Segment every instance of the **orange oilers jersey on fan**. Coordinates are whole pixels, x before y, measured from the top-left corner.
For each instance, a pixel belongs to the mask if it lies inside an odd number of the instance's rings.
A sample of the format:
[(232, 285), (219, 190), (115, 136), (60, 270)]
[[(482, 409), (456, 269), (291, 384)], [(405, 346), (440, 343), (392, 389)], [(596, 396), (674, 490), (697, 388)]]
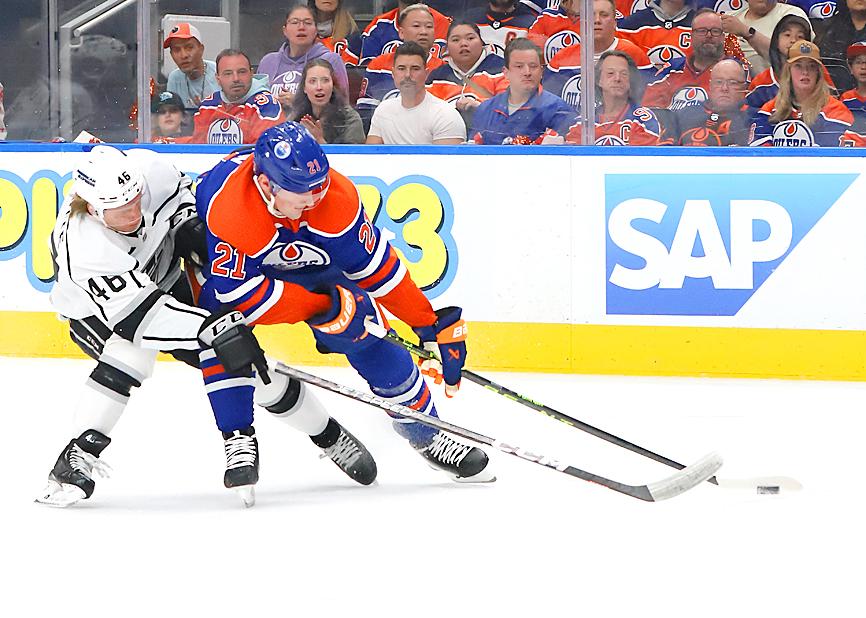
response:
[(634, 13), (619, 22), (617, 28), (618, 34), (627, 38), (644, 50), (652, 63), (661, 68), (679, 58), (684, 58), (691, 46), (691, 26), (695, 11), (690, 9), (685, 9), (671, 19), (652, 8), (648, 8)]
[(538, 17), (529, 29), (527, 37), (535, 43), (543, 50), (545, 63), (549, 63), (556, 53), (567, 47), (580, 43), (580, 20), (574, 21), (557, 5), (555, 9), (547, 8)]
[(272, 216), (253, 178), (253, 155), (247, 150), (225, 159), (203, 177), (197, 188), (196, 200), (199, 217), (207, 223), (209, 252), (212, 257), (208, 285), (213, 285), (218, 302), (235, 307), (246, 315), (250, 324), (295, 323), (327, 310), (330, 303), (329, 296), (310, 292), (340, 284), (348, 289), (359, 288), (410, 326), (428, 326), (437, 320), (428, 300), (414, 283), (393, 248), (372, 223), (363, 208), (357, 189), (351, 180), (331, 169), (327, 191), (321, 201), (295, 221)]
[(198, 143), (239, 145), (254, 143), (263, 131), (286, 120), (280, 105), (267, 90), (256, 92), (243, 101), (236, 103), (225, 103), (222, 98), (222, 92), (218, 91), (201, 103), (194, 117), (194, 131), (191, 136), (176, 139), (176, 143)]
[(456, 67), (451, 59), (431, 72), (427, 81), (427, 89), (429, 93), (445, 101), (453, 102), (460, 98), (465, 97), (471, 98), (481, 102), (507, 89), (508, 81), (503, 73), (504, 61), (501, 57), (485, 49), (476, 66), (468, 79)]
[(644, 94), (643, 105), (647, 107), (665, 108), (676, 110), (700, 103), (708, 99), (710, 73), (709, 69), (697, 73), (689, 59), (682, 58), (675, 61), (669, 66), (662, 69), (648, 85)]
[[(605, 120), (601, 118), (602, 109), (597, 110), (598, 115), (595, 128), (595, 145), (629, 145), (634, 146), (661, 145), (659, 124), (653, 112), (648, 109), (629, 104), (617, 118), (610, 120)], [(581, 123), (579, 122), (571, 127), (566, 137), (566, 142), (581, 144)]]

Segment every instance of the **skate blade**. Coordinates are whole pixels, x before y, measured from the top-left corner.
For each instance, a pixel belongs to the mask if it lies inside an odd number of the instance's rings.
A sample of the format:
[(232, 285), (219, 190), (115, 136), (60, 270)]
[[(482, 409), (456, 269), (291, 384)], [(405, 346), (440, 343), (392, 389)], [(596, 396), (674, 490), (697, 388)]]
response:
[(249, 508), (255, 505), (255, 487), (251, 484), (246, 486), (241, 486), (233, 488), (233, 489), (241, 500), (245, 508)]
[(33, 500), (37, 503), (57, 508), (64, 508), (76, 503), (86, 498), (85, 492), (77, 486), (69, 484), (64, 485), (50, 479), (48, 484), (44, 490)]
[(484, 470), (470, 477), (463, 477), (451, 475), (452, 480), (458, 483), (492, 483), (498, 480), (496, 476), (485, 468)]

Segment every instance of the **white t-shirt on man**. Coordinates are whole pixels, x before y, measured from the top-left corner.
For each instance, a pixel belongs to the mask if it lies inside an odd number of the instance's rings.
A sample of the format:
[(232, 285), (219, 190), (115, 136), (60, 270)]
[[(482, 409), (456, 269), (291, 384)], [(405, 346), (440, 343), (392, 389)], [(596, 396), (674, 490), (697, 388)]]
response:
[(453, 106), (430, 94), (426, 94), (420, 104), (412, 108), (403, 107), (400, 97), (383, 100), (377, 107), (372, 117), (369, 135), (380, 137), (385, 144), (432, 144), (435, 140), (455, 138), (466, 141), (466, 127), (459, 113)]

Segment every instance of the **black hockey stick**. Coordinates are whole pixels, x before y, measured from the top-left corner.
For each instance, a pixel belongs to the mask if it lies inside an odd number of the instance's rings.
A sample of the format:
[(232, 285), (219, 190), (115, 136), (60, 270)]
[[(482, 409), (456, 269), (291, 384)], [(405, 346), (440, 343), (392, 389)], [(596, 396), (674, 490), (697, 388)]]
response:
[(714, 474), (722, 464), (722, 458), (716, 453), (710, 453), (695, 463), (662, 480), (645, 485), (633, 486), (609, 479), (560, 462), (548, 456), (531, 452), (437, 418), (420, 413), (405, 406), (389, 402), (379, 397), (344, 386), (288, 366), (278, 362), (274, 371), (366, 404), (382, 409), (481, 444), (487, 445), (514, 456), (602, 486), (637, 499), (653, 502), (675, 497), (700, 484)]
[[(464, 368), (461, 373), (464, 378), (498, 394), (589, 434), (678, 470), (686, 469), (684, 465), (568, 415), (527, 397)], [(781, 487), (787, 490), (798, 490), (802, 488), (801, 484), (793, 478), (781, 476), (761, 477), (750, 479), (717, 479), (714, 475), (706, 479), (708, 482), (730, 488), (749, 489), (764, 487)], [(367, 329), (372, 335), (383, 338), (396, 345), (401, 346), (422, 359), (435, 359), (434, 353), (402, 337), (392, 330), (387, 332), (378, 324), (367, 321)]]

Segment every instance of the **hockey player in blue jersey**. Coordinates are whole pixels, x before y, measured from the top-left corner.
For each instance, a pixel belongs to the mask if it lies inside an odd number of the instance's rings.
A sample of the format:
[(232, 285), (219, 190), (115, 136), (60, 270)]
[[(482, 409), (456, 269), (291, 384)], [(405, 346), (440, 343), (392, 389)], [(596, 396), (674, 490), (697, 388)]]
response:
[[(329, 167), (327, 157), (311, 134), (298, 123), (288, 122), (263, 132), (253, 149), (234, 153), (202, 177), (197, 189), (197, 211), (207, 225), (211, 269), (199, 302), (205, 307), (231, 307), (245, 314), (248, 325), (306, 322), (312, 330), (319, 351), (343, 354), (378, 396), (435, 417), (437, 413), (421, 371), (444, 379), (448, 396), (457, 390), (466, 354), (466, 329), (458, 306), (434, 311), (393, 249), (367, 217), (353, 182)], [(488, 457), (482, 450), (461, 443), (431, 427), (398, 416), (393, 426), (430, 464), (458, 481), (487, 482), (494, 480), (488, 469)], [(215, 363), (203, 367), (208, 391), (221, 431), (247, 433), (252, 424), (252, 383), (240, 383), (218, 370)], [(366, 320), (388, 328), (382, 307), (412, 327), (426, 347), (437, 350), (442, 362), (425, 363), (420, 372), (406, 351), (367, 332)]]

